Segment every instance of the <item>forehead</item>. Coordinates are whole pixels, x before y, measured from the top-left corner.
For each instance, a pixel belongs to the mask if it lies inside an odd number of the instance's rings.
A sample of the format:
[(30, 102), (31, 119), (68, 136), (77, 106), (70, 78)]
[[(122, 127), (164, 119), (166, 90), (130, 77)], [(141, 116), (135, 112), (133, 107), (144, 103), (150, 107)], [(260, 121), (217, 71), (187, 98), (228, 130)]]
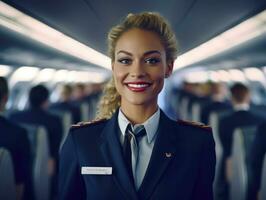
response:
[(121, 51), (121, 50), (129, 52), (135, 54), (140, 54), (150, 50), (157, 50), (161, 52), (162, 53), (164, 53), (164, 48), (160, 38), (157, 34), (151, 31), (142, 30), (140, 29), (134, 28), (124, 33), (118, 40), (116, 45), (115, 52)]

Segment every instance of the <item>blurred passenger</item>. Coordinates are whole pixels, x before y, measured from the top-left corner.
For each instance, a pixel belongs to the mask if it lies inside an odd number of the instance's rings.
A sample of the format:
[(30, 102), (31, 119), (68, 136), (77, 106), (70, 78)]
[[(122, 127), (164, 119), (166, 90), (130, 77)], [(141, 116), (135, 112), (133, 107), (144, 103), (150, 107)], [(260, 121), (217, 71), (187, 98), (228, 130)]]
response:
[(201, 114), (201, 122), (206, 123), (204, 124), (209, 124), (209, 119), (211, 112), (216, 111), (222, 111), (229, 110), (231, 109), (231, 105), (229, 101), (227, 101), (226, 96), (226, 89), (224, 84), (222, 83), (211, 83), (211, 97), (210, 102), (203, 107)]
[(85, 86), (85, 95), (86, 97), (92, 95), (94, 92), (94, 85), (91, 83), (87, 83)]
[(56, 116), (51, 114), (47, 111), (49, 104), (48, 97), (49, 99), (49, 91), (44, 85), (38, 85), (31, 88), (29, 95), (29, 99), (30, 107), (28, 110), (22, 111), (17, 112), (10, 115), (10, 119), (19, 123), (29, 124), (34, 125), (39, 125), (43, 126), (46, 130), (48, 134), (49, 147), (50, 151), (51, 158), (49, 163), (50, 170), (53, 175), (56, 165), (56, 161), (58, 156), (58, 151), (63, 131), (61, 119)]
[(190, 95), (194, 93), (193, 90), (194, 92), (194, 84), (190, 83), (191, 82), (184, 81), (182, 85), (181, 94), (184, 95)]
[[(192, 90), (192, 94), (189, 99), (188, 106), (188, 113), (192, 114), (192, 108), (194, 103), (198, 103), (200, 106), (200, 108), (204, 107), (210, 100), (209, 93), (208, 84), (206, 83), (195, 83)], [(200, 116), (197, 117), (200, 119)], [(192, 119), (192, 115), (190, 118)]]
[(91, 119), (95, 118), (97, 107), (97, 105), (99, 101), (103, 88), (102, 89), (103, 85), (102, 84), (90, 83), (86, 85), (85, 92), (85, 97), (83, 98), (84, 102), (86, 102), (89, 106), (89, 111), (88, 115)]
[[(20, 199), (24, 196), (25, 186), (29, 180), (27, 179), (30, 175), (31, 170), (30, 163), (30, 146), (26, 130), (11, 122), (3, 116), (4, 109), (8, 99), (8, 85), (6, 79), (0, 76), (0, 135), (0, 147), (7, 149), (10, 153), (12, 158), (14, 169), (16, 188), (16, 199)], [(6, 180), (0, 180), (1, 182)]]
[(82, 83), (77, 83), (77, 84), (73, 86), (72, 96), (72, 100), (76, 102), (80, 102), (83, 101), (84, 97), (86, 96), (85, 89), (85, 85)]
[(194, 97), (194, 95), (192, 91), (193, 89), (193, 84), (189, 82), (185, 81), (184, 81), (180, 89), (176, 89), (175, 92), (177, 92), (177, 103), (176, 108), (177, 116), (179, 116), (184, 119), (188, 117), (187, 116), (188, 105), (184, 105), (184, 102), (189, 100), (190, 98)]
[(72, 119), (72, 123), (77, 123), (81, 121), (81, 115), (80, 110), (78, 107), (71, 103), (72, 92), (72, 88), (70, 85), (66, 84), (60, 88), (60, 97), (59, 102), (51, 105), (50, 108), (51, 109), (59, 110), (64, 111), (68, 111), (71, 113)]
[(233, 107), (233, 112), (223, 118), (219, 124), (219, 135), (222, 145), (223, 150), (222, 161), (221, 174), (221, 178), (224, 182), (224, 188), (225, 192), (224, 195), (226, 195), (226, 199), (228, 199), (228, 188), (231, 176), (231, 161), (230, 157), (232, 152), (233, 137), (233, 133), (236, 128), (243, 126), (250, 126), (259, 125), (265, 119), (259, 115), (258, 115), (250, 110), (250, 92), (248, 87), (241, 83), (236, 83), (230, 88), (231, 94), (231, 99)]
[(248, 187), (247, 200), (255, 200), (259, 199), (259, 192), (262, 188), (261, 189), (262, 171), (263, 167), (265, 168), (266, 166), (263, 166), (263, 162), (266, 157), (266, 122), (263, 123), (263, 124), (259, 126), (257, 131), (255, 137), (251, 150), (250, 156), (251, 160), (251, 164), (250, 179), (248, 182)]
[(90, 97), (98, 99), (100, 96), (103, 90), (103, 85), (101, 82), (100, 84), (94, 83), (90, 83), (86, 85), (85, 92), (86, 98), (89, 99)]
[(71, 85), (67, 84), (66, 84), (61, 87), (60, 96), (60, 102), (69, 102), (71, 101), (72, 89)]

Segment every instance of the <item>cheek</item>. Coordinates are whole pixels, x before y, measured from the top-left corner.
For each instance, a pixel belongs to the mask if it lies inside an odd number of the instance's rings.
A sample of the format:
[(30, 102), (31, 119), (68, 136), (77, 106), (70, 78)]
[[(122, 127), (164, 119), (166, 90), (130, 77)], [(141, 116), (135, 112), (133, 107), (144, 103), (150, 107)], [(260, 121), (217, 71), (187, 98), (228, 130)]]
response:
[(162, 90), (164, 83), (164, 75), (160, 74), (155, 75), (157, 76), (153, 76), (153, 80), (155, 81), (154, 90), (155, 91), (160, 92)]
[(163, 88), (165, 75), (164, 74), (163, 72), (159, 74), (156, 76), (156, 78), (158, 86), (160, 89), (161, 90)]
[(120, 69), (114, 68), (113, 73), (113, 74), (115, 78), (115, 79), (120, 80), (124, 79), (125, 75), (126, 77), (126, 72), (123, 72), (125, 71)]
[(159, 80), (158, 78), (158, 83), (160, 90), (163, 88), (164, 82), (164, 75), (162, 78), (161, 76)]
[(157, 81), (157, 82), (161, 82), (160, 83), (164, 81), (164, 79), (165, 75), (163, 70), (161, 70), (153, 74), (153, 79)]
[(124, 73), (123, 73), (119, 71), (114, 70), (113, 73), (114, 81), (117, 92), (121, 95), (121, 91), (123, 82), (125, 76)]

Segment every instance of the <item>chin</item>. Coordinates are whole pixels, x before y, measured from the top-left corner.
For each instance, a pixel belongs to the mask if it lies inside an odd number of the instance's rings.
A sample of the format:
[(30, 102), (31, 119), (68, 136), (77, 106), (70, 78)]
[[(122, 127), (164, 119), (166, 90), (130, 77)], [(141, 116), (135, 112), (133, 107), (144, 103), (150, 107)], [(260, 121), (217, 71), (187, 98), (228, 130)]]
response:
[(157, 98), (154, 98), (150, 99), (152, 98), (138, 97), (130, 97), (132, 98), (128, 97), (126, 101), (128, 105), (129, 104), (139, 106), (145, 105), (146, 106), (150, 106), (154, 104), (155, 103), (157, 103)]

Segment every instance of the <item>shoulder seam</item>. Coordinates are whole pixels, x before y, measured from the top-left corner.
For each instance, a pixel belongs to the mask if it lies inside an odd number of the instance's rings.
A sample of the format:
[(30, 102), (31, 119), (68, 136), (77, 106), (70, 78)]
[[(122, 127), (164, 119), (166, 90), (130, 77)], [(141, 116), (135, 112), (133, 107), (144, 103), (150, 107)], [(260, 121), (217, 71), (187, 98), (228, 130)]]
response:
[(203, 123), (191, 121), (182, 120), (178, 120), (177, 123), (183, 125), (191, 126), (203, 129), (208, 131), (212, 131), (211, 127), (208, 125), (203, 124)]
[(71, 127), (72, 131), (74, 129), (83, 128), (81, 127), (86, 127), (98, 124), (107, 120), (108, 119), (97, 119), (99, 120), (94, 120), (86, 122), (80, 122), (76, 124), (73, 124)]

